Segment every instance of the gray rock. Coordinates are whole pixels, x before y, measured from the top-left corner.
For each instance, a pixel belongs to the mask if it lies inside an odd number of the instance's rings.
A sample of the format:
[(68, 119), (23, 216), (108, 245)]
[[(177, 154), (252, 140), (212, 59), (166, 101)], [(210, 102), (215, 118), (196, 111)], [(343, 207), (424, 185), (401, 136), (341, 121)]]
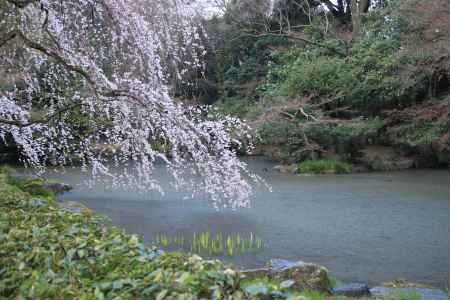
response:
[(302, 267), (306, 265), (306, 263), (302, 261), (297, 261), (295, 262), (282, 259), (271, 259), (270, 262), (271, 272), (274, 273), (281, 272), (289, 269), (298, 267)]
[(298, 290), (310, 290), (319, 291), (327, 294), (331, 289), (328, 273), (327, 269), (316, 264), (299, 261), (294, 262), (278, 259), (270, 260), (270, 277), (276, 281), (281, 282), (287, 280), (294, 280), (295, 283), (293, 287)]
[(370, 295), (370, 293), (368, 285), (363, 283), (351, 283), (335, 288), (332, 289), (332, 294), (335, 295), (351, 297), (358, 297)]
[(402, 158), (404, 159), (400, 159), (395, 163), (396, 169), (401, 170), (405, 170), (413, 168), (414, 166), (415, 161), (413, 159), (407, 158)]
[(70, 185), (65, 184), (61, 183), (44, 183), (43, 185), (43, 189), (44, 188), (51, 191), (56, 194), (61, 194), (69, 191), (73, 189)]
[(395, 288), (377, 287), (373, 287), (370, 291), (371, 296), (381, 298), (386, 298), (394, 296), (410, 296), (414, 299), (416, 299), (412, 297), (418, 297), (418, 299), (427, 300), (448, 300), (447, 294), (442, 291), (438, 289), (426, 288)]
[(328, 294), (331, 288), (327, 270), (323, 267), (315, 264), (298, 261), (294, 262), (280, 259), (275, 259), (270, 261), (270, 267), (264, 268), (240, 271), (245, 278), (255, 279), (256, 278), (262, 278), (266, 277), (279, 283), (288, 280), (293, 280), (294, 282), (293, 288), (300, 291), (309, 290), (319, 291)]

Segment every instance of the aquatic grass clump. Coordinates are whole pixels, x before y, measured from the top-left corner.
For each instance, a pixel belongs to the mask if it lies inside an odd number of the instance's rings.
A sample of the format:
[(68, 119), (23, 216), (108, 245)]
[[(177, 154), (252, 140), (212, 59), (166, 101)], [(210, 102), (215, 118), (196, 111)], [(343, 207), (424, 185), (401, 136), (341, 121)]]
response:
[(299, 164), (298, 169), (298, 173), (305, 174), (309, 173), (314, 174), (346, 174), (351, 172), (353, 168), (351, 164), (344, 162), (336, 160), (330, 160), (324, 159), (322, 160), (307, 160)]
[(153, 242), (155, 245), (165, 247), (178, 247), (182, 249), (187, 249), (192, 252), (199, 253), (205, 253), (218, 256), (226, 255), (232, 257), (238, 254), (242, 254), (250, 252), (258, 251), (264, 248), (264, 243), (262, 239), (258, 237), (252, 232), (247, 236), (241, 236), (240, 233), (225, 235), (221, 233), (212, 234), (208, 231), (200, 233), (194, 233), (190, 239), (185, 239), (184, 235), (176, 235), (172, 236), (165, 234), (157, 234)]

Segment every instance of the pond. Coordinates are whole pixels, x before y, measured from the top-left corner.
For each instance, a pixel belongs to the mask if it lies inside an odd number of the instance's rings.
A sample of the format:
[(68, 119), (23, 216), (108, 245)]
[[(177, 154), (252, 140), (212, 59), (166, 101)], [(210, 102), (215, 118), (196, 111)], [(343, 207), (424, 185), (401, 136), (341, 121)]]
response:
[[(187, 240), (195, 234), (199, 237), (202, 233), (217, 234), (234, 237), (238, 235), (248, 240), (251, 235), (262, 241), (257, 248), (242, 254), (226, 255), (222, 258), (240, 267), (250, 268), (264, 266), (271, 258), (280, 258), (318, 263), (330, 269), (333, 275), (344, 281), (363, 281), (373, 284), (399, 278), (445, 287), (450, 284), (450, 170), (415, 170), (399, 172), (339, 175), (298, 176), (279, 173), (273, 170), (275, 164), (260, 158), (247, 159), (250, 168), (265, 178), (273, 189), (272, 193), (262, 187), (257, 189), (250, 209), (217, 211), (210, 205), (207, 199), (183, 200), (183, 193), (170, 190), (163, 196), (156, 193), (141, 194), (118, 190), (111, 191), (100, 185), (89, 188), (79, 184), (84, 176), (76, 169), (55, 177), (75, 186), (74, 190), (62, 196), (64, 200), (80, 201), (97, 212), (107, 215), (117, 225), (129, 232), (143, 235), (148, 244), (155, 240), (167, 242), (166, 237), (173, 237), (174, 241)], [(171, 246), (177, 248), (178, 242)]]

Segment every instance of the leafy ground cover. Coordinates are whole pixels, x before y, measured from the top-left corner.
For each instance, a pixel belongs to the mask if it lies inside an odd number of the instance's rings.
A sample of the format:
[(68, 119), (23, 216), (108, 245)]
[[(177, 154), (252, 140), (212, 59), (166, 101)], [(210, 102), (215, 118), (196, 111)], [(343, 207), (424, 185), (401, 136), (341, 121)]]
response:
[(81, 213), (76, 213), (61, 209), (52, 196), (26, 192), (18, 187), (25, 183), (10, 179), (6, 172), (2, 169), (0, 178), (0, 298), (5, 299), (183, 299), (218, 298), (241, 299), (245, 297), (244, 291), (239, 288), (239, 278), (236, 272), (226, 268), (223, 264), (217, 261), (205, 261), (196, 256), (177, 253), (164, 253), (154, 248), (146, 247), (140, 238), (134, 235), (128, 235), (123, 231), (108, 224), (103, 217), (93, 214), (89, 209)]

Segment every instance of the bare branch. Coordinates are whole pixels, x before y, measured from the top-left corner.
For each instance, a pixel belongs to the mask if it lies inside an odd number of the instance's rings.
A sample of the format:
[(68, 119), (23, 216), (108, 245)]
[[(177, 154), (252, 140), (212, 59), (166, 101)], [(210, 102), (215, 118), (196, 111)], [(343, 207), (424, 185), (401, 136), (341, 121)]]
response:
[(28, 123), (23, 123), (17, 120), (11, 120), (0, 118), (0, 122), (1, 124), (17, 126), (17, 127), (24, 128), (34, 125), (39, 124), (47, 124), (50, 122), (58, 116), (64, 113), (72, 110), (75, 108), (80, 106), (80, 102), (75, 104), (69, 105), (58, 110), (45, 118), (40, 119), (27, 122)]
[(9, 32), (4, 36), (0, 38), (0, 48), (2, 47), (10, 41), (17, 37), (17, 32), (18, 31), (14, 30), (10, 32)]
[(239, 38), (248, 37), (252, 37), (259, 38), (263, 37), (272, 36), (285, 37), (292, 40), (299, 41), (324, 48), (340, 56), (345, 57), (348, 55), (344, 53), (339, 51), (334, 48), (327, 45), (300, 37), (292, 35), (293, 34), (279, 34), (269, 33), (255, 34), (245, 33), (231, 40), (241, 39)]

